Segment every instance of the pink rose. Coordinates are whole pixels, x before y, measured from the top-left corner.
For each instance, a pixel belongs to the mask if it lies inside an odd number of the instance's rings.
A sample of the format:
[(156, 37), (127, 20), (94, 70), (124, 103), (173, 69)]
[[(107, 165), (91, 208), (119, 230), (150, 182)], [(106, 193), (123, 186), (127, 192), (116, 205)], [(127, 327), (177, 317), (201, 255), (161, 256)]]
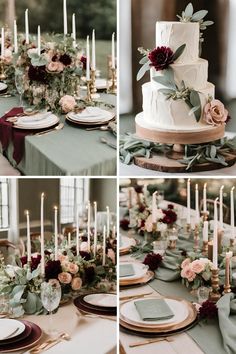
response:
[(59, 104), (61, 105), (63, 112), (67, 113), (71, 111), (75, 108), (76, 104), (76, 102), (74, 98), (75, 97), (73, 97), (69, 95), (66, 95), (64, 96), (60, 99)]
[(114, 253), (113, 249), (109, 248), (108, 251), (107, 256), (111, 259), (113, 264), (117, 263), (116, 262), (115, 251)]
[(205, 266), (200, 260), (196, 260), (192, 262), (191, 267), (194, 272), (198, 274), (199, 274), (205, 270)]
[(193, 271), (190, 265), (182, 269), (181, 274), (181, 276), (182, 278), (186, 278), (189, 282), (191, 282), (195, 279), (196, 275)]
[(88, 252), (88, 243), (84, 241), (85, 242), (82, 242), (80, 246), (80, 250), (84, 252)]
[(226, 123), (228, 116), (228, 112), (225, 108), (222, 102), (218, 100), (215, 99), (205, 105), (204, 109), (204, 113), (203, 118), (205, 120), (207, 124), (216, 126), (219, 125)]
[(76, 274), (78, 271), (79, 270), (78, 265), (77, 265), (73, 263), (69, 262), (67, 268), (68, 272), (70, 272), (72, 274)]
[(63, 71), (64, 67), (62, 63), (58, 62), (51, 61), (47, 66), (47, 70), (51, 72), (59, 72)]
[(152, 215), (151, 216), (150, 214), (146, 220), (145, 224), (145, 228), (147, 232), (152, 232), (153, 230)]
[(74, 277), (72, 280), (71, 285), (72, 289), (76, 291), (77, 291), (81, 288), (82, 284), (82, 282), (81, 278), (77, 277)]
[(64, 284), (68, 284), (71, 283), (72, 279), (72, 277), (70, 273), (66, 272), (61, 272), (63, 273), (59, 273), (58, 276), (59, 281)]
[(58, 257), (58, 261), (59, 259), (61, 263), (64, 262), (68, 261), (68, 256), (67, 256), (60, 254)]
[(191, 258), (187, 258), (182, 262), (181, 267), (182, 269), (186, 267), (187, 266), (189, 266), (191, 262), (190, 259)]

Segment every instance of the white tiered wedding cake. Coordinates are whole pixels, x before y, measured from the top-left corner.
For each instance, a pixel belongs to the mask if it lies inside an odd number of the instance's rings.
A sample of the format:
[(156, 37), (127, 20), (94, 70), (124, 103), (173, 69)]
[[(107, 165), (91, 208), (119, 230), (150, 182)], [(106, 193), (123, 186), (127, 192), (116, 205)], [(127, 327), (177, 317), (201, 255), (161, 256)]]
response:
[[(199, 21), (179, 22), (156, 22), (156, 48), (152, 51), (145, 51), (145, 56), (141, 62), (147, 68), (142, 71), (150, 70), (151, 81), (142, 85), (143, 103), (143, 112), (136, 116), (136, 131), (137, 135), (145, 139), (166, 143), (176, 143), (185, 144), (209, 142), (220, 138), (224, 136), (225, 123), (227, 119), (228, 113), (221, 102), (215, 99), (215, 87), (213, 83), (208, 82), (208, 61), (199, 57), (199, 53), (200, 27), (204, 20), (200, 19)], [(175, 56), (181, 46), (182, 48), (181, 52)], [(208, 25), (213, 23), (207, 21)]]

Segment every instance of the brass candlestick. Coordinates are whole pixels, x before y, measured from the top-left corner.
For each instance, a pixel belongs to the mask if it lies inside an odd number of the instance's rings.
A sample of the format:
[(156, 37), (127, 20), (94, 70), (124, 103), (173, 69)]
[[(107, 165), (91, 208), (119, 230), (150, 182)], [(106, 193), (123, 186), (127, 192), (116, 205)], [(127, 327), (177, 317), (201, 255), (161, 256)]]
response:
[(112, 76), (111, 81), (111, 85), (108, 89), (108, 93), (115, 94), (117, 93), (117, 83), (116, 72), (116, 68), (111, 68)]
[(230, 239), (230, 247), (233, 248), (234, 246), (235, 240), (234, 239)]
[(203, 241), (202, 251), (202, 255), (207, 256), (208, 254), (208, 241)]
[(97, 93), (96, 82), (96, 70), (92, 69), (91, 70), (91, 95), (93, 98), (97, 98), (101, 96)]
[(217, 237), (218, 245), (218, 254), (221, 254), (222, 252), (222, 240), (224, 235), (224, 231), (222, 230), (218, 230), (217, 236), (218, 238)]
[(87, 81), (87, 95), (85, 99), (86, 102), (92, 102), (91, 89), (91, 80), (87, 80), (86, 83)]
[(194, 234), (194, 251), (198, 251), (199, 247), (199, 225), (197, 224), (195, 225)]
[(221, 296), (219, 292), (219, 269), (217, 268), (212, 270), (212, 275), (211, 279), (212, 291), (210, 292), (209, 299), (214, 302), (217, 302), (220, 298)]
[(169, 239), (169, 243), (168, 248), (172, 250), (176, 249), (177, 238), (173, 238), (175, 237)]
[(207, 221), (208, 220), (209, 212), (207, 211), (202, 211), (201, 213), (203, 221)]
[(2, 81), (6, 80), (7, 77), (5, 73), (5, 68), (4, 61), (1, 57), (0, 62), (0, 81)]
[(228, 284), (226, 284), (224, 285), (224, 289), (223, 293), (224, 295), (231, 292), (231, 287), (229, 282)]

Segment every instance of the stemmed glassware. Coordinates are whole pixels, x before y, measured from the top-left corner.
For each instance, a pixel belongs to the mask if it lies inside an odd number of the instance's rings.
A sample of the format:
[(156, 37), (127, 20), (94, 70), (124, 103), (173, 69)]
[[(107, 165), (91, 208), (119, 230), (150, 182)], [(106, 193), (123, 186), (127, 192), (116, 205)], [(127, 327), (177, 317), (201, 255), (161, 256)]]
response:
[(24, 72), (18, 68), (15, 71), (15, 84), (18, 94), (19, 92), (20, 98), (20, 107), (23, 107), (23, 99), (22, 99), (24, 91)]
[(52, 279), (48, 281), (50, 282), (43, 282), (41, 285), (41, 300), (44, 307), (49, 313), (49, 325), (48, 334), (52, 336), (53, 335), (54, 336), (58, 334), (58, 333), (54, 327), (52, 317), (52, 311), (58, 308), (61, 298), (61, 287), (57, 279)]

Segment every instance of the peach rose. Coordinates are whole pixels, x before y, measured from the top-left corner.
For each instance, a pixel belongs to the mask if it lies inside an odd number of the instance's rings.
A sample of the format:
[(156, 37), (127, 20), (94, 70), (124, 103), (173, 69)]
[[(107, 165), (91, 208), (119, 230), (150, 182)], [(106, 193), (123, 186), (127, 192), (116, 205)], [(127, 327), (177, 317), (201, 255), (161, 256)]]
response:
[(222, 102), (218, 100), (215, 99), (205, 105), (204, 109), (204, 113), (203, 118), (206, 122), (207, 124), (216, 126), (219, 125), (226, 123), (228, 115), (228, 111), (225, 108)]
[(64, 67), (62, 63), (58, 62), (54, 61), (56, 62), (51, 61), (47, 66), (47, 70), (51, 72), (59, 72), (63, 71)]
[(187, 266), (189, 266), (191, 262), (190, 259), (191, 258), (187, 258), (182, 262), (181, 267), (182, 269), (186, 267)]
[(80, 246), (80, 250), (84, 252), (88, 252), (88, 243), (84, 241), (85, 242), (82, 242)]
[(76, 104), (76, 102), (74, 98), (75, 97), (73, 97), (69, 95), (66, 95), (64, 96), (60, 99), (59, 104), (61, 105), (63, 112), (67, 113), (71, 111), (75, 108)]
[(12, 60), (12, 51), (9, 49), (5, 49), (4, 54), (4, 61), (6, 64), (10, 64)]
[(205, 270), (205, 265), (199, 260), (194, 260), (191, 265), (192, 270), (196, 273), (199, 274)]
[(152, 217), (151, 213), (146, 220), (145, 224), (145, 228), (147, 232), (152, 232), (153, 228)]
[(114, 253), (113, 249), (109, 248), (108, 251), (107, 256), (111, 259), (113, 264), (117, 263), (116, 262), (115, 255), (115, 251)]
[(68, 284), (71, 283), (72, 279), (72, 277), (70, 273), (66, 272), (61, 272), (63, 273), (59, 273), (58, 278), (60, 282), (64, 284)]
[(61, 254), (58, 256), (58, 260), (62, 263), (63, 262), (67, 262), (68, 260), (68, 256), (66, 256)]
[(79, 270), (78, 265), (77, 265), (73, 263), (69, 262), (67, 268), (68, 272), (70, 272), (72, 274), (76, 274), (78, 271)]
[(78, 291), (82, 286), (82, 279), (78, 277), (74, 277), (72, 280), (71, 285), (72, 289), (76, 291)]
[(182, 278), (186, 278), (189, 282), (191, 282), (195, 279), (196, 275), (193, 271), (190, 265), (182, 269), (181, 274), (181, 276)]

